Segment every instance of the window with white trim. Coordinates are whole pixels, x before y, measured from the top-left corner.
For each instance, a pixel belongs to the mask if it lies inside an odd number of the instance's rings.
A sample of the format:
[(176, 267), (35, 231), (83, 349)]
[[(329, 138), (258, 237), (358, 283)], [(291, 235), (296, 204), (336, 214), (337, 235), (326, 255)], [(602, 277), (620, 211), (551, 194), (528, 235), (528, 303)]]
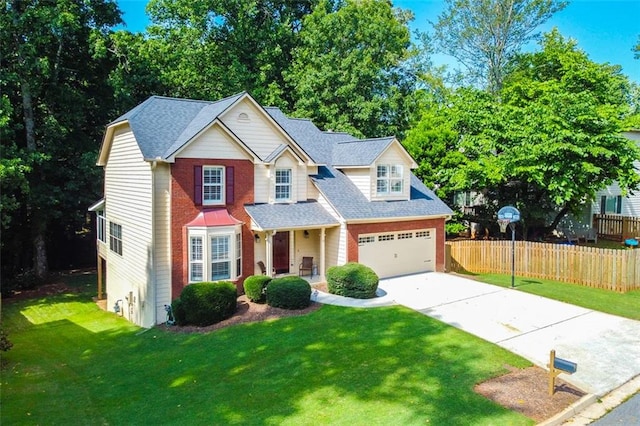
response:
[(109, 242), (110, 250), (122, 256), (123, 251), (122, 236), (122, 226), (113, 222), (109, 222), (109, 229), (110, 233), (109, 238)]
[(291, 199), (292, 169), (276, 169), (275, 174), (275, 201), (290, 201)]
[(229, 249), (230, 243), (230, 238), (227, 234), (223, 236), (213, 236), (210, 238), (211, 246), (210, 256), (211, 260), (211, 280), (214, 281), (228, 279), (231, 277), (231, 261)]
[(203, 281), (203, 236), (192, 236), (190, 238), (189, 257), (190, 261), (189, 266), (189, 282), (196, 282)]
[(239, 232), (236, 235), (236, 245), (235, 243), (236, 251), (236, 274), (239, 276), (243, 275), (242, 274), (242, 236)]
[(376, 190), (378, 195), (386, 195), (403, 194), (403, 165), (378, 165), (377, 168)]
[(224, 167), (220, 166), (205, 166), (202, 168), (203, 172), (202, 191), (203, 189), (203, 204), (224, 204), (224, 176), (225, 174)]
[(189, 259), (188, 278), (190, 282), (233, 280), (242, 275), (242, 266), (241, 225), (229, 227), (188, 228)]
[(96, 226), (97, 238), (100, 242), (106, 243), (106, 219), (104, 210), (98, 210), (96, 213)]

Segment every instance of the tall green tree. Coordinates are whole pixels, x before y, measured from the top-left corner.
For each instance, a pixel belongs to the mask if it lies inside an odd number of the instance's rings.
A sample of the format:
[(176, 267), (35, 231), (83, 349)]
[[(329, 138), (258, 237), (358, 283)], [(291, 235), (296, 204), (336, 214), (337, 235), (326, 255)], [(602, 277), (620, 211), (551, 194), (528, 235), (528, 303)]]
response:
[(3, 199), (3, 237), (2, 241), (3, 275), (13, 274), (22, 269), (32, 268), (39, 278), (47, 273), (49, 262), (48, 251), (67, 238), (71, 238), (83, 225), (86, 207), (96, 195), (100, 180), (94, 165), (102, 127), (110, 114), (112, 94), (106, 83), (106, 77), (112, 65), (108, 59), (96, 60), (94, 47), (97, 40), (105, 37), (110, 27), (120, 23), (120, 12), (112, 0), (71, 0), (52, 2), (31, 0), (4, 1), (0, 18), (0, 82), (3, 95), (2, 129), (2, 161), (0, 165)]
[(535, 30), (555, 13), (561, 10), (567, 5), (567, 1), (557, 0), (446, 0), (446, 10), (438, 17), (438, 21), (434, 25), (434, 37), (441, 50), (457, 59), (467, 70), (472, 80), (479, 83), (493, 93), (500, 92), (508, 61), (527, 43), (536, 37)]
[(389, 1), (381, 0), (347, 0), (336, 7), (330, 2), (323, 1), (305, 18), (300, 32), (301, 44), (294, 51), (292, 68), (287, 74), (287, 80), (293, 87), (295, 115), (311, 118), (319, 127), (371, 137), (393, 134), (401, 134), (407, 127), (407, 111), (411, 105), (411, 95), (415, 87), (415, 70), (410, 67), (412, 55), (408, 23), (413, 16), (409, 13), (392, 7)]
[(158, 61), (154, 67), (160, 72), (160, 81), (167, 95), (206, 99), (215, 99), (246, 90), (262, 103), (286, 106), (291, 102), (283, 74), (292, 62), (292, 51), (298, 44), (298, 35), (303, 17), (310, 13), (317, 0), (152, 0), (148, 6), (151, 21), (146, 42), (149, 58)]
[[(452, 193), (457, 190), (472, 190), (484, 193), (494, 208), (507, 204), (516, 205), (522, 212), (525, 226), (542, 226), (552, 230), (568, 212), (578, 213), (593, 198), (598, 190), (615, 181), (625, 190), (636, 189), (640, 183), (640, 178), (632, 163), (640, 157), (640, 152), (635, 143), (621, 136), (624, 120), (630, 112), (627, 102), (630, 84), (619, 66), (593, 63), (571, 40), (566, 40), (555, 30), (545, 36), (539, 52), (517, 56), (498, 98), (477, 89), (458, 89), (440, 109), (436, 121), (431, 115), (410, 133), (406, 143), (410, 152), (416, 153), (433, 144), (440, 147), (431, 158), (422, 157), (420, 172), (439, 177), (437, 184)], [(495, 218), (490, 208), (487, 212), (489, 219)]]

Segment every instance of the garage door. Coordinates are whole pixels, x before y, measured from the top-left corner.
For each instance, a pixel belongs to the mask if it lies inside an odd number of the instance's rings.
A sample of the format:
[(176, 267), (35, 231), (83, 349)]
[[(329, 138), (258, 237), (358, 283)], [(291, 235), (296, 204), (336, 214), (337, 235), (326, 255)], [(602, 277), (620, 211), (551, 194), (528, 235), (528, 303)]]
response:
[(371, 234), (360, 234), (358, 239), (359, 251), (359, 262), (372, 268), (381, 278), (415, 273), (433, 271), (435, 270), (435, 228), (408, 231)]

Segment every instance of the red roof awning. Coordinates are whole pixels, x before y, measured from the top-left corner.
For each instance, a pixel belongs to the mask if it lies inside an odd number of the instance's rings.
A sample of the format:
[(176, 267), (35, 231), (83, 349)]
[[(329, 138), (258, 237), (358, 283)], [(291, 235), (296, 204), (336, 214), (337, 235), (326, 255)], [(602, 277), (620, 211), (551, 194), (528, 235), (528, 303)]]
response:
[(223, 208), (217, 209), (203, 210), (190, 222), (185, 225), (188, 227), (208, 227), (231, 226), (242, 224), (242, 222), (231, 216), (227, 210)]

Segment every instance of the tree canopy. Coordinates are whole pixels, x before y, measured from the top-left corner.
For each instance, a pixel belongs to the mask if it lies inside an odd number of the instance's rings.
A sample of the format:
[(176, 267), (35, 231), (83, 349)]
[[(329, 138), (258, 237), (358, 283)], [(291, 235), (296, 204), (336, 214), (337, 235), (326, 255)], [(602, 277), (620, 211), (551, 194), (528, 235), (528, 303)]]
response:
[(108, 58), (97, 58), (95, 48), (113, 26), (120, 23), (120, 13), (112, 0), (72, 0), (61, 2), (46, 2), (23, 0), (13, 0), (6, 3), (0, 16), (0, 77), (3, 111), (0, 115), (3, 154), (0, 169), (2, 180), (2, 243), (3, 273), (15, 273), (32, 266), (39, 277), (47, 273), (48, 265), (47, 248), (55, 247), (75, 235), (67, 229), (79, 230), (84, 220), (87, 205), (92, 202), (100, 183), (99, 171), (94, 167), (97, 148), (103, 126), (112, 113), (113, 97), (106, 80), (112, 65)]
[(467, 70), (471, 79), (479, 82), (490, 91), (494, 93), (500, 91), (508, 62), (527, 43), (536, 37), (535, 30), (555, 13), (567, 5), (567, 1), (555, 0), (446, 0), (446, 10), (438, 17), (438, 21), (433, 25), (435, 39), (441, 50), (457, 59)]
[[(591, 201), (598, 190), (616, 180), (624, 190), (637, 188), (640, 180), (632, 162), (640, 157), (640, 152), (633, 142), (621, 136), (623, 120), (630, 110), (626, 101), (630, 83), (621, 73), (620, 67), (591, 62), (585, 53), (577, 49), (574, 41), (565, 39), (555, 30), (545, 36), (539, 52), (517, 56), (497, 98), (477, 89), (459, 89), (434, 113), (425, 113), (420, 123), (409, 132), (406, 144), (411, 153), (421, 159), (420, 175), (426, 180), (431, 179), (449, 195), (458, 190), (480, 191), (499, 205), (512, 204), (520, 208), (525, 223), (534, 226), (544, 225), (553, 228), (567, 212), (578, 212), (587, 201)], [(549, 223), (547, 217), (553, 213), (557, 213)], [(429, 150), (436, 155), (425, 155)]]
[(347, 0), (336, 11), (329, 1), (321, 1), (311, 14), (305, 17), (300, 34), (300, 45), (293, 52), (293, 65), (286, 75), (288, 83), (292, 86), (294, 101), (293, 109), (297, 116), (311, 118), (319, 127), (372, 137), (401, 133), (407, 128), (406, 113), (415, 84), (415, 75), (408, 67), (411, 55), (408, 22), (413, 16), (398, 9), (393, 9), (387, 0)]

